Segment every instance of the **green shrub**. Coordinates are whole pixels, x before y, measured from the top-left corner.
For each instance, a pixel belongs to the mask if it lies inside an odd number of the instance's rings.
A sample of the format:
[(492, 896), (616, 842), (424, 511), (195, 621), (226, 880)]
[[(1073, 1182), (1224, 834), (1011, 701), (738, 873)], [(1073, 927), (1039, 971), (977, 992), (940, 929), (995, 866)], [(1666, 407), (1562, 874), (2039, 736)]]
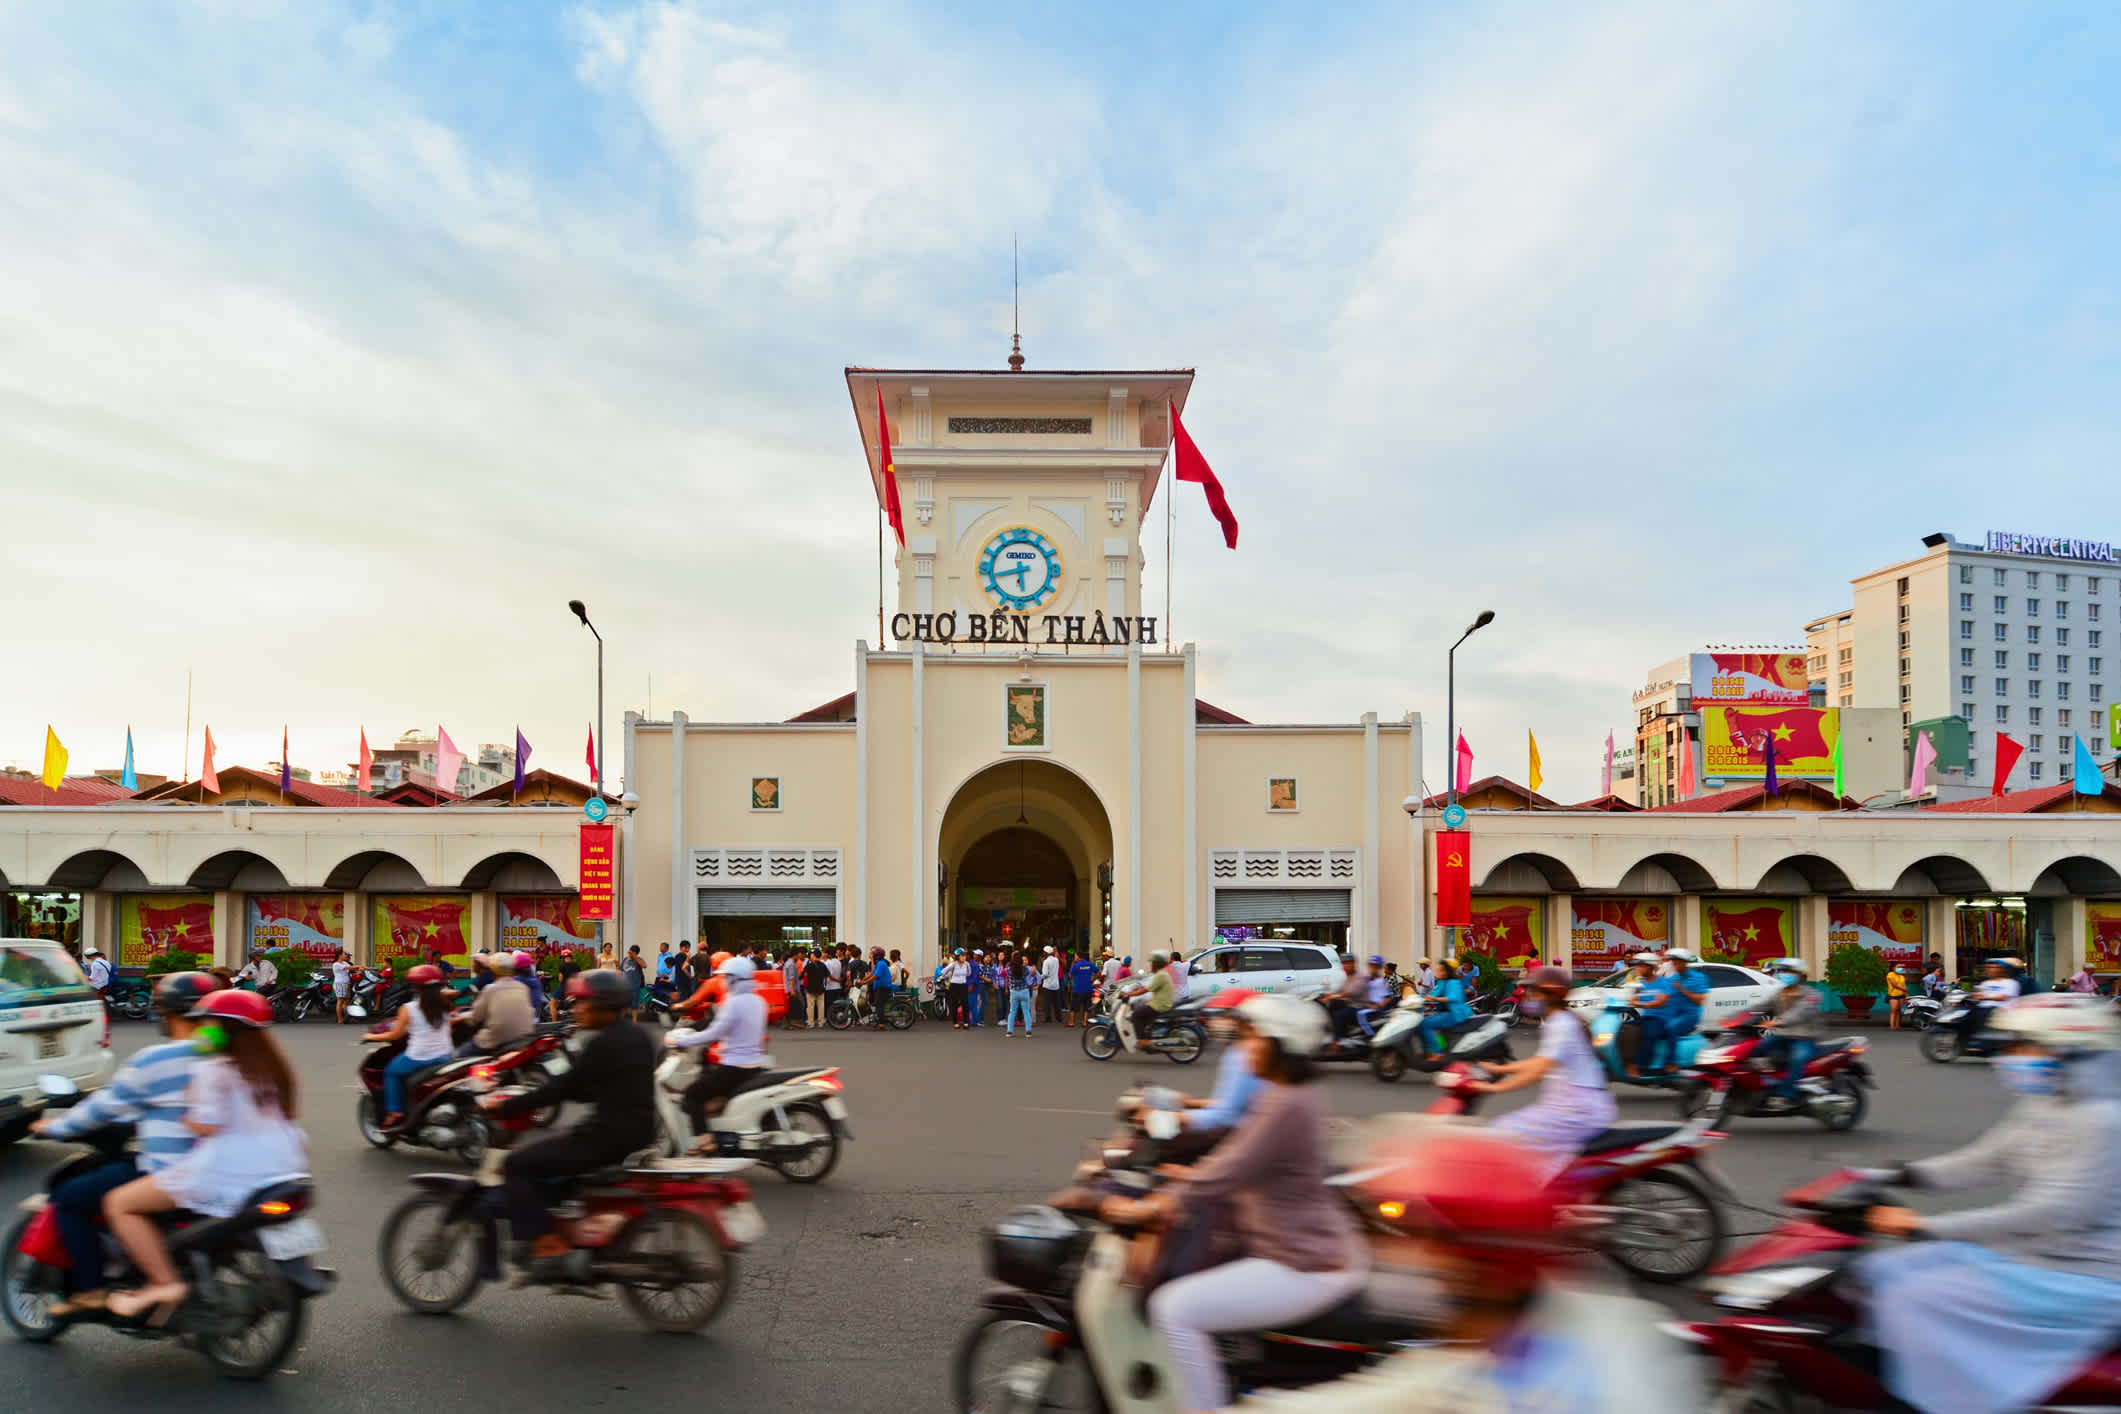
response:
[(317, 969), (318, 964), (310, 954), (298, 948), (284, 948), (268, 952), (265, 957), (276, 966), (279, 986), (302, 986), (309, 982)]
[(1855, 943), (1841, 943), (1831, 949), (1828, 957), (1825, 980), (1836, 993), (1843, 995), (1877, 995), (1884, 991), (1886, 967), (1878, 951)]
[(143, 976), (153, 977), (175, 972), (198, 970), (202, 967), (202, 957), (197, 953), (181, 950), (171, 950), (152, 957), (143, 968)]
[(1478, 949), (1462, 947), (1455, 954), (1462, 978), (1469, 963), (1477, 965), (1482, 985), (1492, 987), (1505, 979), (1505, 970), (1495, 957)]

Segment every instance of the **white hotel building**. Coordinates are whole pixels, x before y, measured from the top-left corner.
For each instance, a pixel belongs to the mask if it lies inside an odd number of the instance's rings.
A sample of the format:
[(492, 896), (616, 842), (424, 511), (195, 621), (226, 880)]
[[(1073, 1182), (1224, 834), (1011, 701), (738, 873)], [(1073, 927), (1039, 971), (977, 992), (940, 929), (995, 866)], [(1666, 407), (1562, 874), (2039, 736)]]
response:
[(1923, 555), (1854, 578), (1852, 607), (1808, 624), (1813, 679), (1826, 682), (1826, 705), (1900, 709), (1902, 725), (1941, 717), (1962, 716), (1969, 726), (1970, 785), (1989, 786), (1997, 731), (2006, 732), (2026, 749), (2009, 785), (2015, 790), (2069, 779), (2073, 736), (2083, 735), (2102, 767), (2109, 758), (2106, 709), (2121, 675), (2112, 634), (2121, 623), (2121, 567), (2110, 544), (1992, 532), (1977, 543), (1940, 533), (1925, 536)]

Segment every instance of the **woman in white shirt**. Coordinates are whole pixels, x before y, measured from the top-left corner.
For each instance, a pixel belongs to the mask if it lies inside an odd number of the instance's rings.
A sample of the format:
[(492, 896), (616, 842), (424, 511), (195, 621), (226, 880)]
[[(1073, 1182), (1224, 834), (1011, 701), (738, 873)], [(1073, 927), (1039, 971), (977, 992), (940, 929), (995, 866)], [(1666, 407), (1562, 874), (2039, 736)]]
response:
[(409, 970), (405, 979), (417, 989), (414, 1000), (402, 1006), (388, 1029), (363, 1036), (365, 1042), (389, 1044), (404, 1041), (405, 1049), (386, 1064), (384, 1071), (384, 1129), (392, 1129), (403, 1121), (407, 1088), (417, 1075), (451, 1058), (454, 1050), (449, 1007), (443, 995), (445, 981), (438, 967), (424, 963)]
[(1604, 1070), (1593, 1050), (1586, 1025), (1569, 1010), (1565, 1000), (1573, 979), (1559, 967), (1544, 966), (1529, 976), (1519, 1013), (1540, 1019), (1540, 1044), (1533, 1058), (1488, 1066), (1503, 1079), (1472, 1082), (1467, 1088), (1479, 1093), (1498, 1094), (1541, 1085), (1536, 1102), (1495, 1121), (1489, 1128), (1507, 1133), (1541, 1153), (1548, 1161), (1548, 1178), (1558, 1174), (1588, 1142), (1613, 1124), (1617, 1111)]

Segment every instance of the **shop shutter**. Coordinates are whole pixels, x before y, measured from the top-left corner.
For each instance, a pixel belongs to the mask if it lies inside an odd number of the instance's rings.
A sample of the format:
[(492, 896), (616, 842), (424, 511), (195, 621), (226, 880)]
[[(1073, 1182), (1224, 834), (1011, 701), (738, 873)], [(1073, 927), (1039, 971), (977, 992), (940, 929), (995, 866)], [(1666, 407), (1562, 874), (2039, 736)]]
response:
[(714, 888), (699, 890), (699, 914), (703, 917), (796, 917), (833, 918), (836, 911), (836, 890), (831, 888)]
[(1213, 921), (1217, 926), (1316, 923), (1352, 923), (1351, 891), (1327, 889), (1216, 889)]

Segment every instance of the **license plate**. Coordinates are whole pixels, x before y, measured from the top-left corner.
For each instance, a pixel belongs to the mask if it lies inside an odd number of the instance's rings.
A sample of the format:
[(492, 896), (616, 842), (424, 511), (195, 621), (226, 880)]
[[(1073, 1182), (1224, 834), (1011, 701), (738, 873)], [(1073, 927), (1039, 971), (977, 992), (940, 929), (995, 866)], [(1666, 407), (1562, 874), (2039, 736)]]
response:
[(50, 1059), (62, 1057), (65, 1051), (63, 1034), (56, 1032), (43, 1032), (38, 1034), (38, 1059)]
[(730, 1241), (738, 1246), (747, 1246), (762, 1240), (766, 1233), (766, 1225), (762, 1215), (753, 1203), (741, 1202), (726, 1206), (721, 1213), (722, 1226)]
[(258, 1229), (260, 1245), (268, 1257), (276, 1261), (285, 1261), (307, 1256), (325, 1250), (326, 1243), (320, 1227), (310, 1218), (298, 1218), (285, 1223)]

